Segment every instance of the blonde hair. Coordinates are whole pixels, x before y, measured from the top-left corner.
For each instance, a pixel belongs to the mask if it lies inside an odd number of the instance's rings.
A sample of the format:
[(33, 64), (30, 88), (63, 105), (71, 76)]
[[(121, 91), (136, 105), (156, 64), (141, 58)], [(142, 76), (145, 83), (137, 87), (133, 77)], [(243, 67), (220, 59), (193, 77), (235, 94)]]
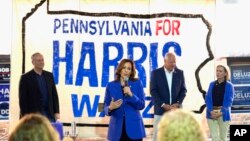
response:
[(47, 118), (39, 114), (27, 114), (21, 119), (16, 127), (10, 135), (8, 141), (60, 141), (59, 136), (59, 135)]
[(63, 141), (74, 141), (71, 137), (67, 136), (66, 135), (63, 139)]
[(160, 141), (205, 141), (205, 134), (200, 125), (193, 115), (193, 113), (179, 109), (176, 110), (172, 111), (171, 111), (164, 114), (158, 125), (158, 129), (157, 140)]

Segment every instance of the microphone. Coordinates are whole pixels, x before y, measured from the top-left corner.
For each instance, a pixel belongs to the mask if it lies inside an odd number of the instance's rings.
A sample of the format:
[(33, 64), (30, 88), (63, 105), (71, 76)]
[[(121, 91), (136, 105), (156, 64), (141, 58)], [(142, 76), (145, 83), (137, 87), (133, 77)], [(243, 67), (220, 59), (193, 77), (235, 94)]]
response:
[[(130, 79), (126, 76), (124, 79), (124, 87), (128, 87), (128, 79)], [(126, 93), (123, 94), (126, 96), (128, 96), (128, 94)]]
[(124, 87), (127, 87), (128, 85), (128, 79), (130, 78), (126, 77), (124, 79)]

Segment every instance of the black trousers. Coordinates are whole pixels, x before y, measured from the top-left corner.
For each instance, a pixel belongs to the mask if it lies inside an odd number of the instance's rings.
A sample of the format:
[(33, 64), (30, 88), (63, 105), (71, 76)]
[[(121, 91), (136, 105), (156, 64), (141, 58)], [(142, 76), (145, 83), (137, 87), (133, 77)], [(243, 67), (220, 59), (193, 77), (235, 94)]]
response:
[(40, 113), (43, 115), (47, 117), (50, 122), (55, 122), (56, 121), (54, 117), (51, 116), (48, 110), (44, 110)]
[(120, 140), (118, 141), (142, 141), (142, 139), (138, 139), (134, 140), (129, 138), (126, 132), (126, 126), (125, 122), (125, 118), (124, 116), (123, 121), (122, 134)]

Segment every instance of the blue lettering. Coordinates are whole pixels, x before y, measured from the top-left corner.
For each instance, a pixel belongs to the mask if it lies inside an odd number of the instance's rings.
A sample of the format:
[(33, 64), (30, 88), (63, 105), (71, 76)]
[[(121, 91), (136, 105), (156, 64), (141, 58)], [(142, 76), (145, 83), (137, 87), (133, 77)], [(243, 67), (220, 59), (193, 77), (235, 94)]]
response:
[[(146, 34), (149, 34), (149, 36), (152, 36), (151, 27), (150, 28), (150, 23), (151, 22), (147, 21), (145, 27), (144, 31), (145, 30), (144, 36), (146, 36)], [(141, 25), (141, 27), (142, 27), (142, 26)], [(142, 36), (142, 33), (141, 34)]]
[(129, 30), (127, 21), (124, 21), (123, 23), (121, 35), (123, 35), (124, 32), (126, 32), (128, 36), (129, 34)]
[(96, 22), (94, 21), (90, 21), (89, 26), (91, 30), (92, 28), (92, 32), (90, 29), (89, 33), (92, 35), (94, 35), (97, 31), (96, 27), (95, 26)]
[[(123, 48), (121, 43), (113, 42), (114, 43), (110, 42), (106, 42), (108, 43), (104, 43), (103, 48), (104, 48), (103, 53), (103, 60), (102, 77), (102, 82), (101, 86), (104, 87), (106, 86), (109, 81), (110, 67), (111, 66), (115, 67), (114, 68), (113, 71), (118, 66), (118, 62), (122, 59), (123, 55)], [(111, 60), (109, 57), (110, 55), (109, 56), (110, 51), (108, 50), (112, 47), (116, 48), (118, 53), (116, 58), (115, 58)]]
[[(96, 117), (97, 115), (98, 110), (98, 106), (100, 98), (100, 95), (95, 95), (94, 97), (94, 101), (92, 102), (91, 103), (89, 94), (83, 94), (82, 97), (81, 101), (79, 100), (78, 99), (78, 95), (76, 94), (71, 94), (72, 106), (74, 117), (82, 117), (85, 106), (86, 105), (88, 117)], [(151, 97), (148, 96), (144, 98), (146, 99), (144, 100), (149, 101), (149, 103), (144, 109), (142, 113), (142, 117), (145, 118), (154, 118), (153, 113), (149, 113), (149, 112), (153, 106), (153, 104), (151, 100)], [(97, 116), (99, 117), (104, 117), (105, 115), (104, 111), (103, 111)]]
[(74, 112), (74, 117), (82, 117), (83, 109), (84, 109), (84, 105), (86, 105), (87, 109), (88, 116), (91, 117), (95, 117), (97, 112), (98, 106), (98, 104), (100, 97), (99, 95), (95, 95), (94, 102), (92, 105), (92, 109), (91, 106), (89, 95), (82, 95), (82, 98), (79, 109), (78, 106), (78, 102), (79, 104), (77, 94), (71, 94), (72, 102), (73, 114)]
[(109, 21), (106, 21), (106, 27), (107, 25), (106, 30), (106, 35), (113, 35), (113, 32), (110, 31), (109, 28), (110, 30), (109, 25)]
[(99, 117), (105, 117), (105, 112), (103, 110), (101, 113), (100, 111)]
[(75, 30), (75, 33), (78, 33), (79, 26), (78, 28), (79, 22), (78, 24), (79, 20), (77, 20), (71, 19), (71, 23), (70, 24), (71, 28), (70, 29), (70, 33), (73, 33)]
[(158, 51), (158, 43), (151, 43), (150, 46), (150, 53), (149, 58), (150, 56), (149, 61), (150, 68), (149, 72), (150, 70), (150, 74), (151, 76), (151, 72), (157, 68), (158, 68), (158, 61), (157, 60), (158, 54), (157, 49)]
[[(80, 59), (78, 65), (75, 83), (76, 86), (82, 86), (84, 77), (88, 77), (89, 82), (89, 86), (94, 87), (98, 87), (98, 78), (97, 74), (96, 65), (95, 49), (94, 42), (83, 42), (81, 50)], [(53, 74), (55, 78), (55, 83), (58, 84), (59, 82), (60, 63), (64, 62), (66, 63), (65, 82), (66, 85), (73, 85), (73, 52), (74, 42), (69, 40), (65, 44), (65, 56), (59, 56), (60, 52), (60, 42), (57, 40), (53, 40)], [(109, 81), (110, 76), (110, 72), (115, 70), (119, 62), (123, 57), (124, 53), (122, 44), (117, 42), (103, 42), (103, 57), (102, 64), (103, 62), (102, 71), (101, 87), (105, 87)], [(147, 78), (144, 66), (142, 64), (146, 62), (148, 52), (147, 47), (144, 43), (138, 42), (127, 42), (127, 58), (134, 60), (136, 68), (138, 71), (138, 76), (141, 80), (145, 88), (146, 86), (146, 78)], [(150, 73), (158, 67), (158, 43), (151, 43), (149, 50), (149, 69)], [(178, 43), (172, 41), (164, 44), (162, 51), (163, 57), (165, 53), (169, 52), (169, 50), (172, 46), (174, 48), (174, 52), (180, 57), (182, 52), (181, 47)], [(117, 50), (117, 56), (110, 59), (111, 48)], [(135, 52), (137, 52), (137, 49), (141, 50), (142, 54), (136, 61), (135, 59)], [(87, 69), (85, 65), (85, 60), (88, 55), (89, 59), (89, 68)]]
[(88, 29), (88, 23), (87, 25), (88, 22), (86, 20), (84, 24), (84, 21), (80, 20), (80, 26), (79, 24), (80, 32), (80, 33), (84, 33), (83, 32), (87, 33)]
[(117, 24), (115, 23), (118, 23), (114, 20), (113, 22), (114, 26), (115, 35), (118, 35), (121, 27), (122, 21), (119, 21), (118, 27)]
[(55, 20), (54, 18), (54, 33), (56, 33), (56, 31), (59, 27), (60, 29), (61, 24), (60, 20), (56, 18)]
[(142, 117), (145, 118), (153, 118), (154, 116), (154, 114), (152, 113), (150, 114), (149, 112), (150, 110), (153, 106), (152, 98), (148, 96), (146, 96), (145, 99), (146, 101), (150, 101), (148, 105), (145, 107), (143, 112), (142, 113)]
[[(99, 35), (102, 35), (102, 31), (105, 23), (105, 21), (101, 22), (99, 21), (97, 22), (99, 27), (100, 31)], [(106, 22), (108, 22), (107, 20)], [(101, 23), (102, 23), (102, 24), (101, 25)]]
[(66, 41), (66, 46), (65, 57), (59, 57), (60, 48), (59, 46), (59, 42), (60, 41), (56, 40), (54, 41), (53, 42), (53, 74), (55, 78), (55, 83), (58, 84), (59, 78), (59, 63), (62, 62), (66, 62), (65, 82), (65, 84), (73, 84), (73, 72), (72, 74), (73, 66), (73, 41)]
[[(76, 77), (76, 82), (75, 82), (77, 86), (81, 86), (83, 81), (83, 77), (85, 76), (89, 78), (89, 85), (92, 87), (97, 87), (98, 85), (97, 74), (96, 67), (95, 56), (94, 43), (92, 42), (83, 42), (82, 45), (81, 53), (81, 57), (78, 65), (78, 69)], [(84, 69), (84, 64), (87, 54), (89, 54), (90, 69)]]
[(68, 24), (67, 24), (69, 19), (63, 19), (63, 33), (70, 33), (68, 32), (70, 31), (66, 30), (68, 26)]
[(165, 56), (166, 53), (169, 52), (170, 47), (173, 47), (174, 49), (174, 51), (177, 56), (181, 56), (182, 51), (181, 50), (181, 46), (176, 42), (171, 41), (171, 42), (164, 43), (166, 44), (163, 46), (163, 53), (162, 51), (163, 54), (161, 55)]
[[(135, 66), (138, 71), (138, 75), (143, 84), (144, 87), (146, 87), (146, 75), (144, 67), (141, 64), (146, 60), (147, 56), (147, 48), (145, 44), (137, 42), (129, 42), (128, 45), (128, 58), (134, 60), (135, 64)], [(136, 48), (136, 47), (140, 48), (142, 51), (142, 56), (137, 60), (135, 60), (134, 59), (134, 52), (135, 54), (134, 48)]]

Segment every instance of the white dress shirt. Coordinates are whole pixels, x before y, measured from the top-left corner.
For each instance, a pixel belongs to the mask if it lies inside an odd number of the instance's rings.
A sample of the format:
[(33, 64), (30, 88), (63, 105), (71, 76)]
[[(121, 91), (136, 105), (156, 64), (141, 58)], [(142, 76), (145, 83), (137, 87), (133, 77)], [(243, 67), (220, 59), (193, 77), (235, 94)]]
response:
[(170, 100), (169, 103), (172, 104), (172, 82), (173, 74), (174, 70), (170, 71), (170, 72), (164, 67), (166, 78), (168, 83), (169, 93), (170, 94), (169, 99)]

